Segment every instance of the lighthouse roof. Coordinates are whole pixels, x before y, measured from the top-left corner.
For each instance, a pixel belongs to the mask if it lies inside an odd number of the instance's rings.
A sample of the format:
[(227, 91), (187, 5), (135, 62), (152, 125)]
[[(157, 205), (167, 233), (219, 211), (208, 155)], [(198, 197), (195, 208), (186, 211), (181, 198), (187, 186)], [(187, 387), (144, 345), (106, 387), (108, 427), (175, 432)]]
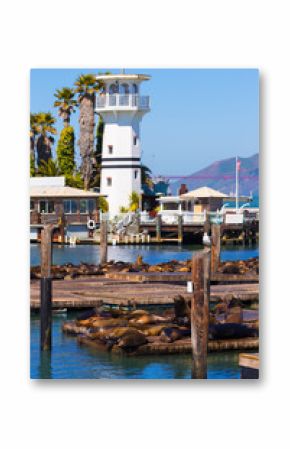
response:
[(130, 80), (141, 81), (148, 80), (152, 77), (151, 76), (143, 74), (127, 74), (119, 73), (117, 74), (97, 75), (96, 78), (98, 80), (108, 81), (113, 80), (122, 80), (120, 81), (126, 80)]

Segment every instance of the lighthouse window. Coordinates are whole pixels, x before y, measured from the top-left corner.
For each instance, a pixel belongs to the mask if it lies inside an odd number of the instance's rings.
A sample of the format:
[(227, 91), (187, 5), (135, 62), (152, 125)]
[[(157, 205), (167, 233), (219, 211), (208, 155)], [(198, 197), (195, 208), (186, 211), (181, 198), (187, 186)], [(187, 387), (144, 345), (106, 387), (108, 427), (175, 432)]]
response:
[(137, 136), (135, 136), (134, 135), (133, 140), (134, 145), (137, 145)]
[(126, 83), (122, 84), (121, 84), (120, 88), (120, 92), (121, 94), (125, 94), (125, 95), (129, 94), (129, 85)]
[(118, 88), (117, 84), (111, 84), (109, 88), (109, 92), (110, 94), (114, 94), (118, 93)]
[(113, 145), (108, 145), (108, 150), (109, 154), (112, 154), (113, 152)]
[(111, 177), (107, 177), (107, 186), (112, 186), (112, 178)]
[(136, 170), (135, 169), (134, 174), (135, 179), (137, 179), (138, 175), (138, 170)]

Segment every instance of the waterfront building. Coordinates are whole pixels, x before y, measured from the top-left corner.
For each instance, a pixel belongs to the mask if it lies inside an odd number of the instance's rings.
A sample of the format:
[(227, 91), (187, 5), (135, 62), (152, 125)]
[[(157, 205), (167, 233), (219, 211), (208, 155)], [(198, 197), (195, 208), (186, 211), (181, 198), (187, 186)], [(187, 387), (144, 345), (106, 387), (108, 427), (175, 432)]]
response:
[(122, 73), (97, 76), (96, 78), (103, 83), (104, 87), (103, 93), (96, 98), (96, 111), (103, 118), (104, 126), (102, 153), (101, 180), (101, 194), (106, 196), (109, 204), (110, 217), (112, 218), (120, 213), (120, 207), (129, 207), (129, 199), (134, 191), (141, 197), (142, 192), (141, 183), (141, 148), (140, 125), (142, 119), (145, 113), (149, 112), (150, 108), (148, 96), (142, 96), (140, 93), (141, 82), (151, 79), (150, 76), (138, 74), (129, 74)]
[[(30, 240), (37, 240), (40, 236), (41, 225), (50, 222), (62, 223), (64, 226), (64, 236), (85, 239), (90, 236), (95, 225), (99, 221), (98, 204), (98, 199), (101, 195), (97, 193), (70, 187), (65, 185), (65, 177), (38, 177), (30, 178)], [(60, 230), (56, 230), (55, 235), (56, 240), (60, 237)]]

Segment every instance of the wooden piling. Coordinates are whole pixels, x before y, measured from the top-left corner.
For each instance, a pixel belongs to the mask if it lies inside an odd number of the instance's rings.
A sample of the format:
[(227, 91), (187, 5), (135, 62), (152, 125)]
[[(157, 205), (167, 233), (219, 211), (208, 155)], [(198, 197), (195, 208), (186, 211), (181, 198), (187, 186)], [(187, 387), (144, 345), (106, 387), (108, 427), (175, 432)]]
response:
[(100, 264), (105, 264), (107, 261), (107, 250), (108, 240), (107, 242), (108, 237), (107, 233), (108, 229), (108, 224), (107, 220), (103, 218), (100, 223)]
[(192, 271), (193, 293), (191, 304), (191, 331), (192, 353), (192, 379), (207, 379), (207, 353), (208, 337), (209, 315), (209, 306), (208, 301), (209, 295), (210, 267), (208, 251), (197, 254), (197, 255), (192, 258)]
[(162, 220), (161, 215), (157, 215), (156, 218), (156, 239), (159, 243), (161, 240), (161, 232)]
[(183, 240), (183, 217), (182, 215), (178, 215), (178, 240), (181, 244)]
[(220, 246), (221, 234), (220, 225), (218, 224), (212, 224), (211, 229), (211, 273), (215, 273), (217, 270), (219, 265), (220, 259)]
[(52, 311), (52, 283), (51, 274), (52, 252), (52, 234), (54, 226), (53, 224), (45, 225), (41, 232), (41, 283), (40, 294), (41, 292), (40, 305), (40, 343), (41, 351), (46, 351), (51, 350), (51, 333)]

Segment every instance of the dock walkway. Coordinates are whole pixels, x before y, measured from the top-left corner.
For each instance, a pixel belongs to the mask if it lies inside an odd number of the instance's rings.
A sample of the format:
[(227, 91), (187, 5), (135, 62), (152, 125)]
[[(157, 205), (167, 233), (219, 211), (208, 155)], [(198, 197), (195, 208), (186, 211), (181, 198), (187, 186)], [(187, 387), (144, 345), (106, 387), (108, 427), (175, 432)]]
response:
[[(82, 278), (63, 280), (55, 280), (53, 283), (53, 289), (52, 300), (54, 308), (66, 308), (77, 309), (91, 307), (95, 307), (100, 300), (107, 304), (117, 305), (121, 304), (126, 305), (135, 303), (139, 306), (146, 305), (164, 305), (173, 303), (173, 298), (178, 295), (182, 295), (186, 298), (190, 299), (192, 294), (187, 292), (187, 285), (179, 285), (162, 282), (134, 282), (126, 280), (112, 279), (102, 276), (88, 276)], [(242, 284), (223, 285), (221, 284), (211, 286), (211, 301), (217, 301), (230, 295), (235, 298), (245, 301), (258, 301), (259, 295), (259, 283), (244, 283)], [(40, 282), (37, 280), (31, 280), (31, 309), (39, 309), (40, 303)]]

